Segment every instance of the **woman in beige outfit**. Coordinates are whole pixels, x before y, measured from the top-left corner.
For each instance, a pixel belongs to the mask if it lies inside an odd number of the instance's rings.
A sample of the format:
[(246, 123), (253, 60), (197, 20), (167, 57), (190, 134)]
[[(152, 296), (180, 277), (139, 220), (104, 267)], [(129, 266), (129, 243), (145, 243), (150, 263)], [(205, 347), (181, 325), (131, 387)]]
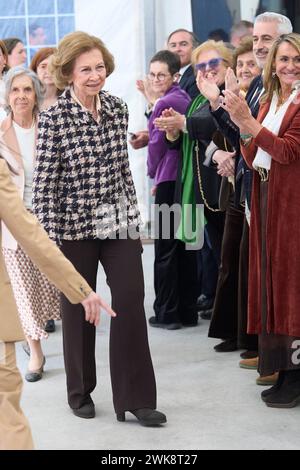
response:
[[(99, 323), (100, 305), (112, 316), (116, 315), (90, 287), (74, 268), (72, 264), (65, 258), (55, 244), (49, 240), (45, 232), (40, 226), (35, 217), (27, 212), (22, 202), (16, 187), (12, 182), (8, 168), (4, 160), (0, 159), (0, 221), (4, 222), (15, 238), (41, 271), (45, 273), (51, 282), (66, 295), (71, 303), (81, 303), (85, 309), (86, 321), (96, 325)], [(10, 282), (1, 251), (0, 252), (0, 450), (33, 450), (33, 443), (30, 429), (27, 421), (20, 407), (20, 402), (22, 386), (22, 379), (16, 365), (15, 348), (15, 342), (24, 339)], [(0, 229), (0, 243), (1, 241), (1, 227)]]
[[(22, 67), (13, 67), (7, 74), (5, 78), (5, 95), (6, 105), (10, 112), (0, 125), (0, 154), (8, 163), (17, 168), (16, 172), (12, 174), (12, 178), (18, 189), (27, 210), (32, 211), (32, 182), (35, 163), (35, 156), (38, 112), (43, 99), (43, 90), (42, 85), (36, 74), (29, 69)], [(30, 350), (28, 368), (25, 379), (31, 383), (41, 379), (45, 360), (41, 344), (41, 340), (48, 337), (45, 328), (47, 320), (60, 319), (60, 307), (59, 292), (37, 268), (4, 225), (2, 223), (2, 248), (3, 254), (13, 290), (23, 330)]]

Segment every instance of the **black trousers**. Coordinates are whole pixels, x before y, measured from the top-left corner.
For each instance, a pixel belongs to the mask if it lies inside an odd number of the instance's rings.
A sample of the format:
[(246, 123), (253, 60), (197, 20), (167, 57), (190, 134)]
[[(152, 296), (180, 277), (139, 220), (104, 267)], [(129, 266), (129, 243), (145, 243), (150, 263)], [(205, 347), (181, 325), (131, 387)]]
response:
[(218, 273), (219, 267), (218, 262), (214, 255), (209, 239), (207, 229), (205, 229), (204, 243), (202, 249), (197, 252), (198, 274), (198, 293), (199, 295), (203, 294), (210, 298), (214, 298), (215, 296), (218, 277)]
[(221, 261), (221, 255), (223, 239), (224, 232), (225, 216), (225, 212), (213, 212), (206, 207), (204, 209), (204, 213), (207, 223), (205, 229), (207, 232), (208, 236), (211, 246), (214, 259), (219, 269)]
[[(62, 251), (95, 291), (99, 260), (103, 266), (112, 295), (112, 308), (117, 312), (117, 317), (111, 320), (110, 337), (110, 367), (114, 407), (117, 414), (126, 410), (132, 410), (140, 408), (156, 408), (156, 383), (149, 349), (144, 308), (144, 283), (141, 256), (142, 249), (140, 240), (107, 240), (63, 241)], [(95, 346), (95, 336), (96, 330), (94, 326), (85, 321), (84, 309), (81, 305), (73, 305), (62, 295), (62, 313), (64, 356), (67, 379), (68, 402), (71, 408), (78, 408), (92, 400), (90, 396), (96, 385)]]
[[(155, 222), (159, 224), (158, 237), (155, 242), (154, 284), (156, 298), (154, 304), (154, 310), (158, 321), (164, 323), (173, 323), (192, 324), (197, 323), (198, 319), (197, 307), (196, 306), (198, 294), (197, 269), (197, 251), (193, 250), (186, 250), (186, 244), (175, 238), (176, 227), (174, 225), (174, 219), (171, 217), (170, 235), (167, 240), (162, 238), (162, 217)], [(160, 206), (163, 204), (170, 207), (174, 204), (175, 181), (159, 183), (156, 192), (155, 204)]]

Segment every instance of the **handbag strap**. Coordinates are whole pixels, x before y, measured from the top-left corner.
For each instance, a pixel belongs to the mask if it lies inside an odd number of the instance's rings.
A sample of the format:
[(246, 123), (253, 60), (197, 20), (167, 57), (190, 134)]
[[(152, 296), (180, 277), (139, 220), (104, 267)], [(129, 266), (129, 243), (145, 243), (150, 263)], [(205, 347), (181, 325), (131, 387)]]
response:
[(203, 188), (202, 180), (201, 176), (199, 158), (199, 145), (197, 140), (195, 147), (195, 151), (197, 170), (197, 176), (199, 188), (200, 193), (205, 206), (211, 211), (216, 213), (219, 212), (223, 212), (219, 209), (216, 209), (211, 207), (208, 203), (205, 196)]

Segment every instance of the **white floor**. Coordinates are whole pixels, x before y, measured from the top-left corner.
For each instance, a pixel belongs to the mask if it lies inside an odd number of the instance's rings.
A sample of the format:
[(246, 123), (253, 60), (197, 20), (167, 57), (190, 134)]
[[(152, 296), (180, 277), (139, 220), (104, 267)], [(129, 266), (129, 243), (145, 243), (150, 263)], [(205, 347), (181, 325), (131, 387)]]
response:
[[(97, 336), (97, 359), (98, 385), (93, 394), (97, 415), (95, 419), (85, 420), (76, 417), (70, 412), (66, 400), (65, 377), (63, 364), (61, 324), (43, 345), (47, 360), (43, 379), (37, 383), (25, 383), (22, 406), (31, 423), (36, 449), (92, 449), (96, 450), (153, 449), (201, 450), (206, 449), (300, 449), (300, 406), (291, 410), (279, 410), (267, 408), (260, 398), (260, 393), (263, 389), (255, 384), (256, 372), (238, 368), (239, 353), (216, 354), (212, 347), (218, 342), (207, 338), (208, 322), (201, 320), (199, 327), (171, 331), (149, 328), (149, 338), (156, 375), (158, 392), (158, 408), (167, 414), (169, 424), (160, 428), (142, 428), (133, 417), (124, 423), (116, 422), (112, 406), (108, 359), (108, 335), (109, 321), (104, 314)], [(144, 264), (146, 287), (146, 312), (148, 317), (152, 315), (153, 292), (152, 281), (153, 246), (147, 245), (144, 252)], [(22, 373), (26, 370), (27, 358), (18, 344), (18, 359)], [(99, 276), (99, 291), (108, 300), (109, 296), (102, 272)]]

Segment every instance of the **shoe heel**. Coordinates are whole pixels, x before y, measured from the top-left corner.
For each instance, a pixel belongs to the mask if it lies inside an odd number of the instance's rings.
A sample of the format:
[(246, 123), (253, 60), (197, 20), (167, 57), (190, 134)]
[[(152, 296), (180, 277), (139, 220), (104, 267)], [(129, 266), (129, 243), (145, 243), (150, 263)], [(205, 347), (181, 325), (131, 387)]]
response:
[(118, 421), (123, 422), (125, 422), (125, 412), (121, 412), (123, 413), (118, 413), (116, 416)]

